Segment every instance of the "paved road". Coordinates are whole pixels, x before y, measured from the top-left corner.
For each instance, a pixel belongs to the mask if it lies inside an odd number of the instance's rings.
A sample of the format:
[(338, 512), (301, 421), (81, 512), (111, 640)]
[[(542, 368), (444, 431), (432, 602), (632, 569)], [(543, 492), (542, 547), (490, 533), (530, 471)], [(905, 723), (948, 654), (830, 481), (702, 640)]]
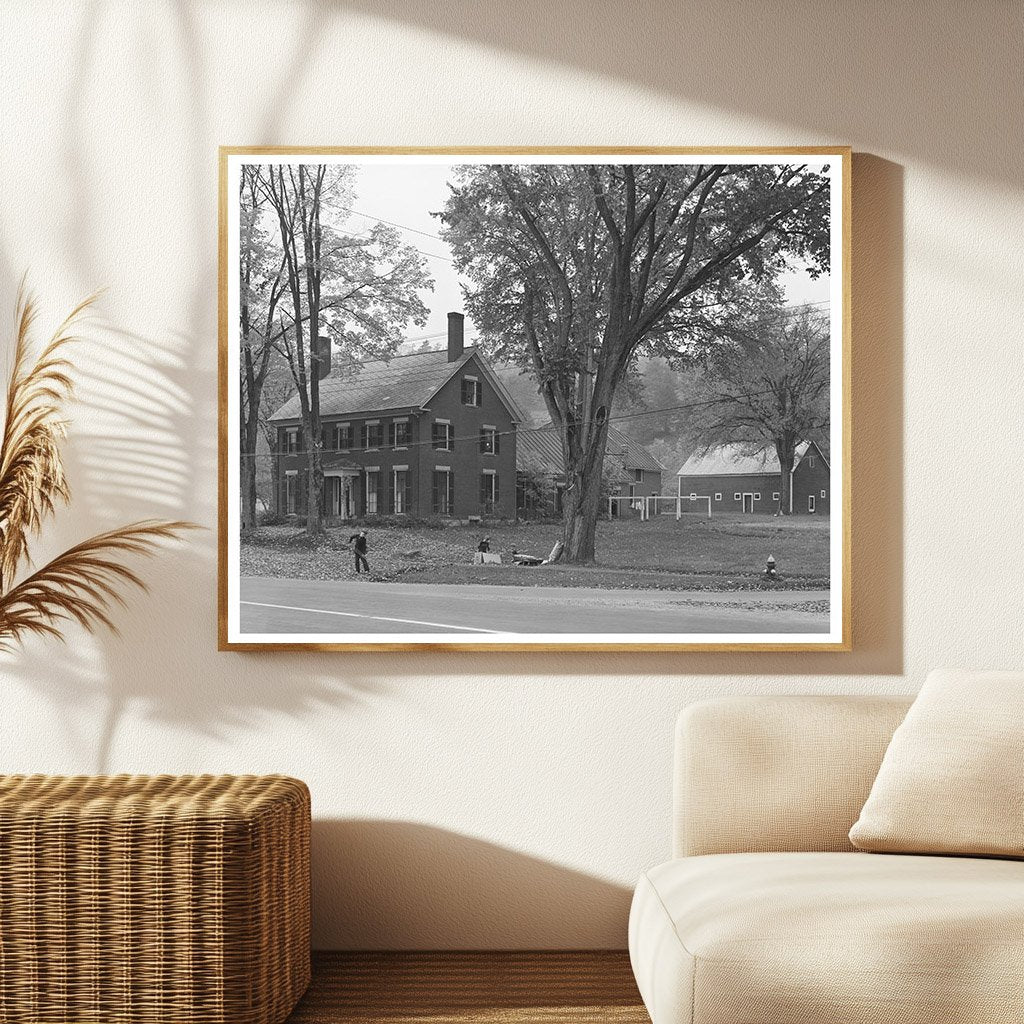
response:
[(810, 612), (794, 606), (811, 601), (828, 601), (828, 592), (737, 592), (725, 593), (648, 590), (603, 590), (579, 588), (379, 583), (356, 581), (318, 581), (250, 577), (241, 579), (241, 630), (242, 634), (459, 633), (481, 636), (498, 633), (597, 633), (827, 633), (829, 616), (824, 612)]

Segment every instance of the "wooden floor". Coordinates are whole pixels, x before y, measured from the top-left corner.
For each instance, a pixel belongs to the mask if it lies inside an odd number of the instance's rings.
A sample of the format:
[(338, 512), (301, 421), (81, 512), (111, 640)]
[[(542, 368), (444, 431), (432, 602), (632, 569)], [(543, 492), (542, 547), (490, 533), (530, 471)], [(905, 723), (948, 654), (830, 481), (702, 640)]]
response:
[(312, 985), (287, 1024), (341, 1024), (348, 1021), (381, 1024), (571, 1024), (650, 1024), (635, 987), (626, 952), (597, 952), (415, 953), (315, 953)]

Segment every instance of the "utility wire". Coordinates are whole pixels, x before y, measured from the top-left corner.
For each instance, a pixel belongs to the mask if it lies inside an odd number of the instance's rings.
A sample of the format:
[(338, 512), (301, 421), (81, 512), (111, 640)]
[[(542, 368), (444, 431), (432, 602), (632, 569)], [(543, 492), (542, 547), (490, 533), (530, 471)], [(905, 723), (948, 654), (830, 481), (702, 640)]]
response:
[[(448, 262), (454, 265), (455, 261), (449, 257), (438, 254), (426, 252), (415, 246), (411, 245), (407, 246), (423, 256)], [(357, 237), (368, 238), (373, 233), (369, 231), (362, 231), (360, 232), (351, 232), (349, 237)], [(401, 228), (404, 226), (395, 224), (388, 220), (383, 222)], [(411, 231), (416, 229), (404, 228), (404, 230)], [(416, 232), (419, 234), (425, 234), (422, 232)], [(430, 237), (438, 237), (436, 236), (427, 236)]]
[[(678, 405), (615, 415), (607, 417), (608, 422), (616, 422), (669, 412), (689, 410), (722, 402), (722, 396), (712, 399), (685, 403)], [(350, 449), (340, 450), (325, 448), (321, 449), (321, 453), (329, 454), (366, 451), (401, 451), (423, 447), (434, 447), (433, 439), (413, 442), (399, 446), (384, 444), (372, 449), (354, 447)], [(241, 453), (243, 458), (290, 457), (310, 455), (310, 448), (287, 452)], [(530, 434), (558, 430), (554, 425), (492, 432), (495, 437)], [(774, 394), (771, 389), (729, 396), (727, 401), (738, 401)], [(458, 442), (471, 442), (479, 443), (480, 436), (479, 432), (475, 434), (448, 438), (448, 442), (451, 446)], [(448, 451), (451, 449), (434, 449), (438, 451)]]
[[(381, 357), (354, 361), (347, 364), (343, 363), (338, 366), (351, 367), (356, 371), (349, 377), (333, 374), (320, 381), (322, 388), (326, 383), (332, 388), (346, 384), (355, 387), (363, 387), (380, 382), (386, 383), (397, 380), (414, 383), (431, 379), (436, 376), (436, 372), (411, 373), (391, 364), (395, 360), (431, 354), (445, 351), (443, 347), (421, 352), (413, 352), (392, 356), (390, 360)], [(808, 306), (828, 305), (830, 300), (821, 300), (815, 303), (807, 303), (782, 311), (777, 318), (771, 319), (767, 318), (753, 319), (729, 328), (731, 332), (779, 323), (786, 323), (793, 316), (797, 316)], [(384, 363), (384, 368), (372, 371), (372, 380), (361, 383), (359, 370), (370, 363)], [(445, 331), (405, 340), (402, 344), (432, 340), (447, 336)], [(478, 347), (474, 344), (466, 347)], [(474, 338), (479, 339), (479, 333)]]
[(382, 217), (379, 217), (362, 212), (349, 207), (340, 207), (350, 213), (364, 218), (370, 220), (378, 221), (400, 229), (433, 239), (444, 241), (439, 235), (430, 233), (395, 222)]

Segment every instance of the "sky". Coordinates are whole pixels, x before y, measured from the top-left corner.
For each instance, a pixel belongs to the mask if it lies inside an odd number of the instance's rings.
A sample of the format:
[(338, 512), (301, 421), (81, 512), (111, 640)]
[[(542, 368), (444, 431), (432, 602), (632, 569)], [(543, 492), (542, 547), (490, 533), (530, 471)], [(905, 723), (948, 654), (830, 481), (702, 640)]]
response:
[[(448, 194), (447, 182), (452, 175), (452, 164), (423, 162), (404, 162), (363, 166), (358, 169), (352, 213), (346, 228), (355, 231), (368, 230), (376, 220), (389, 221), (400, 228), (404, 241), (422, 251), (435, 282), (434, 290), (421, 292), (421, 297), (430, 312), (426, 327), (411, 326), (408, 332), (408, 341), (417, 347), (427, 337), (432, 347), (443, 347), (447, 325), (447, 311), (462, 311), (463, 301), (459, 276), (451, 260), (451, 248), (438, 236), (441, 225), (438, 218), (430, 215), (442, 210)], [(814, 303), (825, 309), (829, 296), (829, 277), (824, 275), (815, 280), (801, 269), (784, 274), (782, 282), (789, 304)], [(471, 344), (475, 332), (468, 317), (466, 323), (466, 340)]]

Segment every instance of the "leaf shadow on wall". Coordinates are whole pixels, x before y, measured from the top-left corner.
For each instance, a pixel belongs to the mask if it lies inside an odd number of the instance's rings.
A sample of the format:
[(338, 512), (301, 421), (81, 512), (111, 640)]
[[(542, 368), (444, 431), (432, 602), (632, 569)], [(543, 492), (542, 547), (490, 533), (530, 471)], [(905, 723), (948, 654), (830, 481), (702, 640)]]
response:
[[(992, 127), (1018, 125), (1022, 82), (1008, 73), (1018, 67), (1023, 23), (1019, 4), (994, 2), (969, 4), (722, 4), (683, 0), (658, 0), (630, 6), (590, 0), (523, 0), (510, 16), (509, 6), (465, 0), (332, 0), (331, 10), (437, 34), (439, 52), (450, 41), (459, 41), (621, 82), (675, 100), (745, 119), (736, 139), (650, 136), (650, 127), (642, 118), (629, 124), (627, 137), (597, 138), (592, 143), (702, 145), (753, 141), (748, 124), (761, 122), (771, 133), (760, 132), (756, 142), (783, 145), (799, 142), (856, 140), (863, 149), (892, 152), (979, 178), (1020, 183), (1019, 132)], [(450, 100), (451, 80), (432, 66), (420, 78), (425, 107)], [(507, 139), (499, 131), (496, 138), (466, 140), (470, 143), (566, 143), (570, 138)]]
[[(126, 192), (114, 196), (98, 187), (92, 173), (106, 158), (92, 131), (96, 82), (102, 82), (104, 5), (90, 6), (81, 21), (64, 108), (63, 153), (68, 195), (74, 196), (64, 228), (76, 299), (104, 282), (113, 285), (74, 353), (78, 403), (64, 455), (74, 499), (35, 548), (40, 558), (116, 523), (151, 517), (200, 519), (213, 529), (168, 546), (151, 562), (138, 563), (139, 574), (153, 585), (150, 594), (126, 591), (127, 606), (114, 612), (122, 639), (101, 633), (91, 640), (71, 626), (66, 647), (33, 641), (3, 669), (44, 695), (58, 711), (62, 749), (87, 770), (166, 770), (139, 752), (129, 766), (116, 755), (117, 735), (129, 712), (185, 728), (198, 737), (217, 737), (277, 714), (312, 717), (318, 709), (364, 702), (385, 689), (378, 681), (338, 677), (324, 658), (313, 664), (308, 656), (275, 654), (272, 673), (251, 654), (216, 655), (214, 472), (217, 460), (216, 382), (216, 151), (206, 146), (210, 113), (203, 89), (205, 56), (193, 6), (181, 1), (132, 22), (154, 59), (138, 61), (140, 92), (158, 103), (168, 87), (159, 68), (174, 66), (180, 105), (175, 115), (191, 128), (184, 140), (172, 137), (180, 173), (175, 192), (145, 206), (156, 220), (172, 211), (196, 246), (199, 265), (190, 271), (191, 290), (169, 320), (179, 328), (152, 336), (123, 326), (133, 321), (133, 296), (115, 282), (126, 278), (116, 252), (107, 252), (97, 239), (111, 214), (131, 202), (138, 184), (125, 168)], [(309, 6), (288, 73), (266, 99), (259, 136), (273, 142), (293, 91), (315, 55), (325, 10)], [(13, 296), (21, 272), (9, 247), (0, 244), (4, 291)], [(183, 748), (184, 770), (202, 769), (208, 762)], [(33, 278), (49, 310), (55, 282)], [(144, 290), (147, 273), (160, 273), (156, 265), (134, 270)], [(172, 48), (175, 60), (168, 65), (155, 59), (166, 48)], [(221, 765), (226, 770), (253, 770), (244, 761)], [(176, 129), (155, 123), (152, 135)]]
[(580, 916), (586, 916), (590, 934), (604, 936), (606, 948), (625, 948), (625, 925), (632, 893), (629, 889), (553, 863), (474, 838), (415, 822), (368, 820), (318, 820), (313, 822), (312, 849), (313, 886), (317, 896), (314, 912), (313, 944), (315, 948), (425, 949), (572, 948), (578, 944)]
[[(294, 717), (314, 714), (317, 709), (365, 701), (382, 686), (320, 670), (302, 655), (275, 654), (273, 673), (262, 664), (249, 673), (243, 667), (254, 655), (214, 655), (217, 613), (210, 569), (215, 560), (214, 530), (166, 546), (153, 560), (136, 564), (141, 576), (152, 584), (149, 594), (125, 590), (127, 606), (114, 614), (121, 638), (101, 633), (90, 643), (69, 627), (67, 648), (57, 650), (52, 643), (33, 643), (6, 669), (46, 694), (56, 706), (82, 711), (101, 702), (103, 709), (98, 732), (94, 732), (91, 757), (80, 738), (66, 736), (67, 747), (101, 773), (111, 769), (117, 730), (128, 709), (169, 724), (184, 726), (197, 736), (217, 737), (234, 728), (255, 727), (259, 719), (279, 712)], [(202, 431), (203, 414), (195, 407), (211, 384), (173, 353), (183, 351), (181, 341), (147, 339), (107, 324), (91, 329), (78, 374), (80, 401), (89, 414), (73, 426), (72, 440), (65, 448), (65, 463), (74, 491), (70, 512), (61, 515), (57, 533), (66, 544), (123, 519), (159, 515), (178, 517), (210, 503), (190, 499), (197, 469), (208, 479), (210, 463), (216, 458), (213, 430)], [(217, 671), (217, 658), (241, 660), (228, 671)], [(196, 633), (181, 633), (181, 626), (198, 623), (203, 627)], [(55, 654), (60, 660), (60, 673), (47, 670)]]

